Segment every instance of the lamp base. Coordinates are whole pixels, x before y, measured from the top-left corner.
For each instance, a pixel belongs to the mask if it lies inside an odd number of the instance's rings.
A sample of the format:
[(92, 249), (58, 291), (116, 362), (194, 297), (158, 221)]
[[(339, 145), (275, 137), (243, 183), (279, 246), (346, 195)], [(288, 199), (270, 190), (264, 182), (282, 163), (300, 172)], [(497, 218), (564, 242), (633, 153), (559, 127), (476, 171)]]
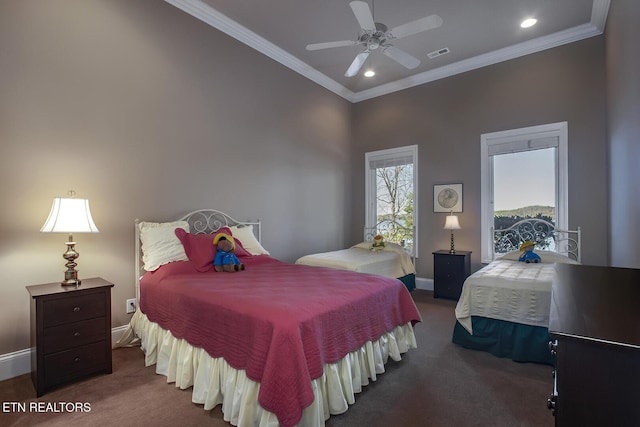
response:
[(63, 254), (63, 258), (67, 260), (67, 262), (65, 265), (67, 268), (64, 279), (61, 283), (62, 286), (78, 286), (81, 284), (81, 280), (78, 279), (78, 273), (75, 269), (76, 265), (75, 260), (79, 257), (79, 253), (75, 251), (75, 242), (71, 241), (66, 242), (67, 247), (67, 251)]
[(81, 284), (81, 280), (77, 279), (69, 279), (71, 280), (66, 280), (61, 282), (61, 286), (74, 286), (76, 287), (80, 285)]
[(456, 252), (454, 246), (454, 235), (452, 230), (451, 233), (451, 245), (449, 253), (451, 254), (455, 254)]

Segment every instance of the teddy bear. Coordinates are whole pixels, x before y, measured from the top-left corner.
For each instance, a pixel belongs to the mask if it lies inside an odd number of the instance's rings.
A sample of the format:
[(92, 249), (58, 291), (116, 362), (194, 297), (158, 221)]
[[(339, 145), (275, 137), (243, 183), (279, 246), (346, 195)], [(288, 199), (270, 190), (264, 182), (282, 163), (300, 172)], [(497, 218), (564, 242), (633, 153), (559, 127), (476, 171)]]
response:
[(380, 251), (384, 249), (385, 245), (382, 235), (375, 235), (373, 243), (371, 249), (373, 251)]
[(234, 253), (235, 249), (235, 243), (233, 237), (230, 236), (224, 233), (220, 233), (215, 236), (213, 243), (217, 248), (217, 251), (213, 263), (215, 271), (237, 272), (245, 269), (245, 267)]
[(541, 259), (539, 255), (533, 252), (535, 246), (535, 242), (527, 241), (520, 246), (520, 250), (522, 253), (519, 259), (520, 262), (531, 263), (540, 263)]

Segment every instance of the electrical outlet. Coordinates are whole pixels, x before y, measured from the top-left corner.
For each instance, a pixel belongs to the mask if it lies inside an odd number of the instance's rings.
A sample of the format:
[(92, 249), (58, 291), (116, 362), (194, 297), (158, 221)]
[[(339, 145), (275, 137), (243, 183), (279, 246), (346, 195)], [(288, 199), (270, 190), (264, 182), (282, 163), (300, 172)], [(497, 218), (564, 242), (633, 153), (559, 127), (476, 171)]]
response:
[(128, 299), (126, 302), (126, 313), (134, 313), (136, 310), (136, 299)]

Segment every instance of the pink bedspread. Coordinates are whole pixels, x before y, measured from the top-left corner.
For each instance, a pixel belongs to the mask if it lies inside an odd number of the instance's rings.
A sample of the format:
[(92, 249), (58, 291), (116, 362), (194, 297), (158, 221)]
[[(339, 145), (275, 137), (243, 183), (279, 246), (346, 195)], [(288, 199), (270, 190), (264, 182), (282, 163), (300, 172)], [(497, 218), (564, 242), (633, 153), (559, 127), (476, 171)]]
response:
[(258, 399), (261, 406), (276, 415), (281, 425), (286, 427), (294, 425), (301, 419), (302, 410), (314, 401), (310, 382), (323, 374), (323, 364), (336, 362), (368, 341), (375, 340), (396, 326), (421, 320), (410, 294), (399, 280), (359, 273), (284, 263), (268, 256), (242, 258), (247, 270), (236, 273), (213, 272), (198, 273), (189, 261), (175, 262), (164, 266), (155, 272), (146, 274), (142, 279), (140, 308), (150, 320), (171, 331), (175, 337), (185, 339), (194, 346), (203, 348), (214, 358), (223, 357), (233, 368), (245, 370), (248, 378), (261, 383)]

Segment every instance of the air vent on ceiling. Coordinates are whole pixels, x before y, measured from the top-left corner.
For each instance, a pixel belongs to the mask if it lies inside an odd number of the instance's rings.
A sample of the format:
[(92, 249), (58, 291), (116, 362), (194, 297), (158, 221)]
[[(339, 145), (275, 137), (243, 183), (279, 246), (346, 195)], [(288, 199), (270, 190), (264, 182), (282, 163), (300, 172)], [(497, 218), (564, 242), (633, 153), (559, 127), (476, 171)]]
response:
[(451, 51), (447, 48), (444, 48), (437, 50), (427, 54), (427, 56), (431, 59), (435, 58), (442, 55), (449, 53)]

